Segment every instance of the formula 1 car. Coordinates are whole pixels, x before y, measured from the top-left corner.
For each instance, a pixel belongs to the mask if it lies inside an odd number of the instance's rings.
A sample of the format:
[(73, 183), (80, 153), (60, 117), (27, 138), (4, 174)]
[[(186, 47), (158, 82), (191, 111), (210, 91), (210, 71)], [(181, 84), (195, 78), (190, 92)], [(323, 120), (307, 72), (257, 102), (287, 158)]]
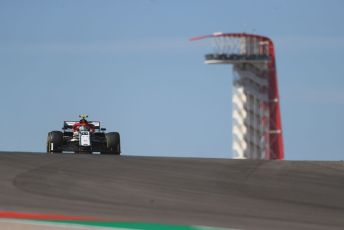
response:
[(86, 153), (99, 152), (102, 154), (111, 154), (120, 155), (121, 151), (120, 144), (120, 136), (118, 132), (113, 132), (105, 133), (106, 129), (104, 128), (100, 128), (100, 121), (86, 121), (87, 115), (80, 115), (81, 121), (64, 121), (64, 124), (62, 128), (63, 131), (52, 131), (48, 133), (47, 144), (47, 153), (61, 153), (65, 151), (77, 153)]

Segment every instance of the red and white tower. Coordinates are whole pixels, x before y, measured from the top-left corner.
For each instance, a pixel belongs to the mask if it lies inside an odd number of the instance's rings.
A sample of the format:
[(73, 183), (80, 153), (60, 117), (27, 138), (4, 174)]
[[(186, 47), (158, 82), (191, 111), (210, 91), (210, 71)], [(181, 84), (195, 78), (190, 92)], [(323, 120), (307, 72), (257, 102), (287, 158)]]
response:
[(211, 38), (214, 49), (212, 53), (205, 55), (205, 64), (232, 64), (234, 73), (232, 105), (233, 107), (232, 115), (233, 123), (232, 129), (233, 139), (232, 146), (234, 158), (243, 159), (283, 159), (284, 155), (282, 131), (280, 105), (277, 80), (277, 76), (274, 47), (273, 42), (269, 38), (257, 35), (242, 33), (213, 33), (215, 34), (192, 38), (191, 41)]

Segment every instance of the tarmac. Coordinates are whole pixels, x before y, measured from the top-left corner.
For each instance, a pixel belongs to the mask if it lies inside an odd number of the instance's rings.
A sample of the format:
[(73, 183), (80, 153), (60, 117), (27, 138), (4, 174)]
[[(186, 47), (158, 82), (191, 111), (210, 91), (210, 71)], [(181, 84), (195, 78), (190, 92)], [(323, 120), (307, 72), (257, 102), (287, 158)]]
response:
[[(0, 152), (0, 210), (21, 212), (89, 216), (109, 221), (158, 223), (197, 226), (208, 226), (241, 229), (344, 229), (344, 161), (277, 161), (192, 158), (154, 157), (73, 154), (59, 154)], [(11, 229), (20, 229), (20, 223), (9, 223), (0, 222), (1, 229), (9, 225)]]

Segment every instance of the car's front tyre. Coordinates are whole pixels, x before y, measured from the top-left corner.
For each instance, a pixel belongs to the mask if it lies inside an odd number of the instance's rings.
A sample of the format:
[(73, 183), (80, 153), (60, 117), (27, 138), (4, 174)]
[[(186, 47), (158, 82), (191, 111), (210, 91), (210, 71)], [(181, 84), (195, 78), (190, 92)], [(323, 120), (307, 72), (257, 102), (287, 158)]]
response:
[(59, 131), (52, 131), (48, 133), (47, 144), (47, 152), (50, 153), (60, 153), (62, 152), (61, 147), (63, 144), (63, 133)]
[(106, 153), (109, 154), (120, 155), (121, 151), (120, 140), (120, 134), (117, 132), (108, 132), (110, 133), (106, 133), (106, 140), (107, 146)]

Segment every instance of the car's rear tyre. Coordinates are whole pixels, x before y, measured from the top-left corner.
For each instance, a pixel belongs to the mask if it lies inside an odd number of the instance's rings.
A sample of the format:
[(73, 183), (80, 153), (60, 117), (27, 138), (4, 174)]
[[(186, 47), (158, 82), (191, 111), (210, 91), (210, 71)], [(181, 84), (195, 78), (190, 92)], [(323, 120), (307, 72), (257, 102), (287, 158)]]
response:
[(120, 134), (117, 132), (110, 132), (105, 134), (106, 138), (107, 148), (105, 153), (109, 154), (120, 155), (121, 151), (120, 142)]
[(61, 147), (63, 144), (63, 133), (59, 131), (53, 131), (48, 133), (47, 146), (47, 152), (50, 153), (61, 153)]

